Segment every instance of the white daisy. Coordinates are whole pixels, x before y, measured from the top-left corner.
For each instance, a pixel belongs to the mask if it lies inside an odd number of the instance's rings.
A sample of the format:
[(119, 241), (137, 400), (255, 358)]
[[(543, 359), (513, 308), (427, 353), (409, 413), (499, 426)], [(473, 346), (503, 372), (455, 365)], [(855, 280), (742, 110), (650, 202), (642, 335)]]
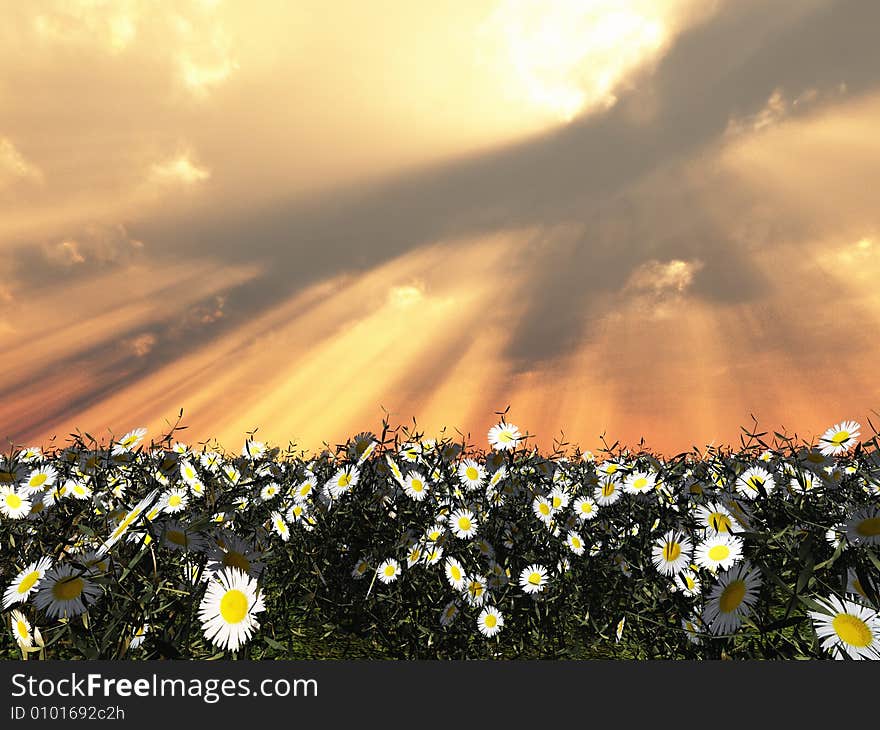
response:
[(32, 505), (29, 499), (13, 487), (9, 486), (0, 486), (0, 513), (11, 519), (21, 519), (26, 517), (29, 513)]
[(537, 517), (546, 525), (548, 525), (553, 521), (554, 511), (551, 501), (546, 496), (537, 496), (532, 503), (532, 508)]
[(406, 477), (404, 481), (404, 491), (409, 498), (415, 501), (421, 501), (427, 496), (428, 486), (423, 475), (418, 472), (411, 472)]
[(137, 428), (125, 434), (119, 441), (114, 444), (112, 451), (112, 455), (119, 455), (127, 453), (135, 449), (142, 441), (147, 432), (147, 428)]
[(758, 597), (758, 589), (761, 583), (759, 575), (745, 562), (719, 574), (718, 581), (712, 588), (707, 598), (702, 617), (713, 634), (729, 634), (741, 625), (743, 618), (749, 615)]
[(451, 514), (449, 520), (449, 526), (454, 535), (459, 538), (466, 539), (472, 537), (476, 534), (478, 524), (474, 513), (466, 509), (460, 509)]
[(453, 598), (442, 610), (440, 616), (440, 624), (445, 627), (451, 625), (457, 617), (459, 612), (459, 607), (457, 601)]
[(503, 614), (494, 606), (486, 606), (481, 612), (477, 619), (477, 625), (479, 630), (484, 636), (489, 637), (495, 636), (504, 626)]
[(58, 475), (57, 471), (54, 467), (46, 465), (34, 468), (30, 473), (22, 487), (21, 491), (25, 496), (29, 496), (48, 488), (54, 485)]
[(465, 584), (466, 576), (463, 566), (453, 557), (448, 557), (445, 562), (445, 573), (448, 581), (455, 590), (462, 590)]
[(184, 511), (187, 507), (189, 496), (188, 491), (184, 488), (174, 488), (165, 492), (160, 498), (161, 508), (167, 513), (173, 514)]
[(601, 506), (607, 506), (613, 504), (620, 498), (622, 492), (621, 483), (614, 478), (609, 477), (602, 480), (602, 482), (595, 490), (594, 497), (597, 504)]
[(351, 576), (356, 580), (360, 580), (366, 575), (370, 568), (370, 564), (366, 559), (362, 557), (356, 563), (351, 572)]
[(137, 522), (152, 505), (153, 501), (157, 498), (158, 490), (154, 489), (148, 494), (130, 511), (124, 516), (108, 538), (102, 543), (97, 552), (99, 556), (104, 554), (125, 535), (130, 528)]
[(880, 507), (873, 505), (868, 505), (856, 511), (846, 525), (846, 536), (850, 543), (861, 545), (873, 545), (880, 544)]
[(722, 533), (732, 533), (732, 522), (733, 518), (729, 510), (722, 504), (715, 502), (711, 502), (704, 505), (698, 506), (696, 510), (696, 518), (699, 526), (705, 530), (707, 534), (712, 535)]
[(588, 521), (595, 518), (597, 511), (596, 503), (590, 497), (581, 497), (576, 499), (573, 505), (574, 514), (581, 521)]
[(627, 475), (624, 481), (624, 489), (627, 493), (636, 494), (646, 493), (653, 489), (656, 485), (656, 477), (653, 473), (644, 471), (634, 471)]
[(23, 613), (16, 609), (11, 612), (10, 619), (11, 630), (13, 637), (19, 645), (24, 648), (29, 648), (33, 645), (32, 627), (30, 623)]
[(850, 420), (838, 423), (827, 429), (819, 439), (819, 449), (822, 454), (826, 456), (842, 454), (846, 452), (857, 443), (861, 427), (859, 423)]
[(574, 554), (579, 556), (584, 554), (585, 548), (585, 544), (580, 534), (575, 531), (569, 531), (566, 537), (566, 542), (569, 548)]
[(743, 543), (740, 538), (724, 533), (719, 533), (708, 537), (697, 545), (694, 555), (694, 558), (698, 565), (713, 572), (728, 569), (742, 558), (742, 549)]
[(674, 583), (676, 589), (679, 590), (687, 596), (694, 596), (700, 594), (701, 583), (699, 578), (693, 570), (683, 570), (675, 576)]
[(826, 612), (809, 612), (823, 649), (830, 652), (837, 659), (841, 659), (845, 656), (855, 660), (866, 659), (880, 660), (880, 615), (875, 611), (863, 605), (847, 600), (841, 600), (834, 596), (830, 596), (826, 599), (817, 601)]
[(331, 479), (327, 486), (330, 495), (334, 498), (338, 498), (352, 490), (358, 483), (360, 476), (360, 471), (356, 468), (349, 465), (338, 470)]
[(236, 651), (251, 638), (253, 631), (259, 628), (259, 622), (255, 615), (265, 609), (262, 596), (258, 594), (258, 586), (257, 581), (238, 569), (228, 568), (212, 576), (199, 607), (199, 615), (205, 637), (220, 648)]
[(250, 439), (247, 439), (244, 444), (241, 453), (242, 456), (248, 459), (255, 460), (263, 456), (268, 450), (267, 445), (263, 442)]
[(679, 531), (671, 530), (655, 543), (652, 550), (652, 559), (657, 570), (672, 577), (687, 567), (691, 559), (691, 550), (692, 546), (690, 540), (682, 535)]
[(520, 587), (527, 593), (531, 594), (535, 594), (543, 591), (548, 583), (548, 574), (546, 568), (538, 564), (530, 564), (521, 571), (519, 578)]
[(386, 584), (388, 584), (394, 581), (399, 577), (400, 571), (400, 566), (397, 560), (390, 558), (382, 562), (377, 569), (377, 576), (380, 581)]
[(480, 606), (486, 601), (488, 584), (486, 578), (480, 575), (466, 576), (463, 592), (465, 598), (470, 605), (475, 606)]
[(492, 427), (488, 433), (488, 440), (490, 445), (495, 449), (499, 451), (511, 450), (515, 449), (517, 445), (522, 438), (522, 434), (517, 426), (502, 421), (501, 423)]
[(3, 609), (7, 608), (13, 604), (26, 601), (32, 592), (39, 588), (41, 581), (53, 563), (50, 557), (43, 557), (30, 564), (17, 574), (4, 593), (3, 602)]
[(130, 640), (129, 647), (133, 649), (141, 646), (146, 636), (150, 629), (149, 623), (144, 623), (135, 629), (132, 633)]
[(486, 473), (485, 468), (476, 461), (472, 459), (464, 459), (458, 467), (458, 477), (463, 487), (468, 490), (475, 490), (481, 488), (485, 479)]
[(50, 618), (69, 618), (77, 616), (85, 612), (88, 605), (94, 602), (101, 594), (101, 589), (87, 578), (85, 574), (70, 565), (61, 565), (47, 571), (34, 598), (34, 604)]
[(746, 498), (752, 500), (761, 495), (761, 489), (767, 494), (771, 493), (775, 486), (775, 481), (773, 476), (767, 470), (760, 466), (753, 466), (744, 471), (736, 480), (735, 485), (736, 491)]
[(276, 511), (271, 511), (270, 518), (272, 526), (272, 531), (280, 537), (285, 542), (289, 540), (290, 534), (290, 528), (282, 515)]

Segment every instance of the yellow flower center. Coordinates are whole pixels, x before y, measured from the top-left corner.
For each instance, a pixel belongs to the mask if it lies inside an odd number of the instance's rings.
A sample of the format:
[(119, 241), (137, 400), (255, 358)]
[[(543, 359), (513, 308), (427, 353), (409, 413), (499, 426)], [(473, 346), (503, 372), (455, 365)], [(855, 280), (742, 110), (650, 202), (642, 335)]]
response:
[(831, 439), (831, 443), (835, 445), (835, 446), (839, 446), (845, 442), (850, 439), (851, 433), (845, 430), (841, 430), (834, 435)]
[(224, 567), (234, 567), (239, 569), (246, 573), (250, 573), (251, 564), (241, 553), (230, 550), (223, 554), (222, 563)]
[(528, 583), (536, 586), (540, 585), (542, 578), (539, 572), (535, 571), (530, 574), (528, 578)]
[(349, 486), (351, 479), (350, 475), (344, 472), (339, 479), (338, 484), (342, 488)]
[(418, 479), (413, 479), (411, 483), (411, 487), (414, 492), (421, 492), (424, 486), (422, 481)]
[(638, 490), (642, 489), (646, 487), (648, 483), (647, 479), (643, 477), (639, 477), (632, 483), (632, 488)]
[(550, 505), (545, 502), (539, 503), (539, 510), (542, 515), (547, 516), (551, 513), (551, 509)]
[(17, 493), (12, 492), (6, 495), (5, 499), (7, 506), (13, 509), (19, 509), (22, 505), (22, 500)]
[(856, 530), (859, 535), (863, 537), (872, 537), (880, 535), (880, 517), (873, 517), (862, 520), (858, 523)]
[(571, 545), (576, 549), (580, 549), (582, 546), (581, 540), (574, 536), (571, 539)]
[(730, 556), (730, 548), (726, 545), (721, 544), (719, 545), (715, 545), (709, 549), (708, 554), (709, 559), (716, 562), (721, 562)]
[(470, 531), (471, 527), (471, 520), (466, 517), (460, 517), (458, 521), (458, 525), (460, 529), (465, 532)]
[(390, 564), (385, 566), (384, 573), (386, 577), (392, 577), (395, 573), (395, 569), (394, 565)]
[(14, 478), (13, 472), (5, 471), (0, 471), (0, 483), (11, 483)]
[(479, 475), (478, 471), (475, 467), (471, 466), (466, 469), (466, 478), (472, 481), (476, 481)]
[(172, 543), (178, 545), (185, 547), (188, 545), (187, 535), (182, 531), (178, 530), (168, 530), (166, 534), (167, 539)]
[(581, 504), (581, 511), (586, 514), (588, 514), (592, 513), (593, 509), (592, 505), (587, 502), (585, 502)]
[(29, 487), (36, 488), (42, 487), (46, 483), (47, 479), (47, 475), (43, 473), (37, 473), (30, 478), (28, 483)]
[(77, 598), (81, 595), (84, 588), (84, 582), (81, 578), (75, 577), (67, 577), (59, 580), (52, 586), (52, 593), (54, 598), (59, 601), (71, 601)]
[(681, 554), (681, 545), (677, 542), (668, 542), (664, 544), (663, 553), (663, 559), (668, 562), (673, 562), (678, 559)]
[(873, 642), (873, 636), (871, 630), (865, 622), (857, 617), (846, 613), (840, 613), (835, 616), (832, 623), (834, 629), (841, 641), (851, 646), (860, 647), (867, 647)]
[(737, 609), (743, 601), (746, 591), (746, 585), (743, 580), (739, 579), (728, 584), (723, 591), (719, 600), (719, 610), (724, 613), (729, 613)]
[(498, 441), (504, 443), (509, 443), (514, 440), (513, 436), (511, 432), (507, 430), (501, 430), (498, 435)]
[(497, 617), (493, 614), (489, 613), (485, 618), (485, 626), (490, 629), (495, 627), (497, 624)]
[(450, 568), (450, 573), (456, 582), (460, 581), (462, 577), (461, 571), (458, 566), (452, 565)]
[(169, 499), (168, 505), (172, 507), (177, 507), (181, 505), (182, 501), (181, 496), (177, 494), (173, 494)]
[(24, 594), (30, 591), (35, 584), (41, 577), (39, 571), (32, 571), (24, 577), (25, 578), (21, 581), (17, 590), (18, 594)]
[(228, 624), (238, 624), (246, 617), (248, 610), (248, 601), (246, 595), (241, 591), (237, 589), (231, 589), (225, 593), (220, 602), (220, 615)]
[(722, 512), (714, 512), (707, 516), (707, 525), (717, 532), (730, 532), (732, 526), (729, 517)]
[(16, 622), (16, 631), (18, 635), (22, 640), (26, 640), (29, 638), (29, 634), (27, 626), (21, 619)]
[(601, 492), (604, 497), (610, 497), (614, 493), (615, 489), (615, 485), (612, 481), (603, 485)]

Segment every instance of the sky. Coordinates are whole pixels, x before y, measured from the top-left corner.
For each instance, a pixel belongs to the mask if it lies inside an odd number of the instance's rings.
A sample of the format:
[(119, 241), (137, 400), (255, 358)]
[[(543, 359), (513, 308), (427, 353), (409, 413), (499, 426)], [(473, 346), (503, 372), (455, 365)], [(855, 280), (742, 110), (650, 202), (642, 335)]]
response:
[(0, 437), (4, 444), (59, 446), (76, 430), (105, 441), (142, 425), (157, 440), (180, 420), (179, 440), (238, 448), (250, 432), (268, 443), (317, 449), (389, 423), (486, 445), (486, 431), (503, 412), (543, 450), (560, 441), (592, 450), (617, 442), (670, 454), (696, 446), (738, 444), (743, 428), (814, 438), (840, 420), (879, 421), (880, 308), (880, 136), (879, 3), (871, 0), (451, 0), (431, 4), (386, 0), (250, 0), (0, 0), (0, 257)]

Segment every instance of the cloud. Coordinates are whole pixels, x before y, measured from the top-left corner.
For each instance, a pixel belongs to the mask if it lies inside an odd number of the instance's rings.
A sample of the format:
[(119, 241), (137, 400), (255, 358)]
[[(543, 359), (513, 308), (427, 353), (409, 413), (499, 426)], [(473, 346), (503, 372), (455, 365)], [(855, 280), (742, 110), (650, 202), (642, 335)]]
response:
[(42, 182), (44, 178), (43, 173), (38, 167), (23, 156), (10, 139), (0, 136), (0, 190), (18, 181)]
[(133, 338), (124, 340), (123, 345), (137, 357), (140, 358), (147, 356), (154, 348), (158, 340), (157, 335), (151, 332), (147, 332), (139, 335)]
[(207, 180), (212, 176), (209, 170), (194, 163), (189, 152), (185, 152), (177, 156), (152, 166), (151, 171), (151, 180), (160, 183), (182, 183), (186, 185), (190, 185)]
[(143, 242), (131, 236), (123, 224), (110, 225), (93, 223), (85, 226), (74, 236), (45, 244), (42, 249), (44, 261), (54, 267), (70, 269), (87, 265), (91, 268), (95, 266), (129, 265), (141, 252), (144, 247)]

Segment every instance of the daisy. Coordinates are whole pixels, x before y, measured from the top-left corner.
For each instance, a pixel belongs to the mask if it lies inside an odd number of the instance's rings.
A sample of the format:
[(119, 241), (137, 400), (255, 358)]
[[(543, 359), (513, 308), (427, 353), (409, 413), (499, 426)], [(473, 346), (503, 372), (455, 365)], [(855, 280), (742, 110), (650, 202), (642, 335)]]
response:
[(440, 617), (440, 624), (445, 627), (450, 625), (454, 622), (458, 615), (459, 609), (457, 601), (453, 599), (442, 609)]
[(205, 468), (215, 473), (219, 471), (222, 465), (222, 455), (215, 451), (203, 451), (199, 456), (199, 463)]
[(191, 485), (199, 479), (198, 473), (191, 461), (184, 459), (179, 463), (179, 472), (182, 478), (187, 485)]
[(145, 623), (134, 630), (130, 639), (129, 647), (133, 649), (142, 645), (147, 633), (149, 633), (150, 625)]
[(863, 605), (847, 600), (841, 600), (831, 595), (828, 599), (816, 601), (824, 608), (825, 612), (809, 612), (822, 647), (837, 659), (848, 657), (852, 659), (880, 659), (880, 615), (875, 611)]
[(696, 517), (699, 525), (710, 535), (732, 532), (732, 516), (729, 510), (722, 505), (716, 502), (712, 502), (696, 508)]
[(847, 584), (846, 593), (861, 596), (866, 602), (870, 602), (870, 599), (867, 595), (856, 572), (853, 568), (849, 568), (847, 575)]
[(672, 530), (667, 533), (654, 544), (652, 552), (652, 561), (659, 572), (672, 576), (683, 570), (690, 563), (692, 546), (690, 540), (683, 536), (681, 532)]
[(856, 511), (846, 525), (846, 536), (851, 543), (869, 545), (880, 544), (880, 506), (867, 506)]
[(756, 573), (746, 561), (718, 575), (718, 581), (712, 588), (707, 598), (702, 617), (711, 632), (717, 635), (730, 633), (740, 626), (743, 618), (748, 616), (758, 597), (758, 589), (762, 583)]
[(807, 492), (819, 487), (823, 486), (823, 480), (817, 475), (810, 471), (803, 471), (790, 479), (790, 488), (794, 491)]
[(617, 623), (615, 632), (616, 638), (616, 642), (619, 642), (621, 640), (625, 626), (626, 620), (626, 616), (625, 616)]
[(22, 488), (22, 493), (28, 496), (32, 495), (44, 489), (51, 487), (55, 482), (57, 478), (57, 470), (51, 466), (43, 466), (35, 468), (31, 471)]
[(569, 531), (566, 538), (566, 542), (570, 550), (575, 554), (579, 556), (583, 554), (585, 550), (585, 545), (580, 534), (574, 531)]
[(548, 582), (547, 571), (544, 567), (538, 564), (531, 564), (522, 570), (519, 579), (519, 584), (526, 593), (533, 594), (543, 591)]
[(462, 565), (453, 557), (448, 557), (445, 563), (445, 573), (448, 581), (452, 588), (459, 591), (463, 589), (466, 581), (465, 572)]
[(369, 570), (370, 566), (369, 562), (364, 558), (360, 558), (356, 563), (351, 572), (351, 575), (355, 580), (359, 580), (363, 578)]
[(6, 486), (0, 487), (0, 513), (11, 519), (21, 519), (25, 517), (29, 514), (31, 507), (31, 501), (17, 491), (14, 487)]
[(360, 475), (359, 470), (351, 466), (346, 466), (335, 473), (328, 484), (328, 491), (333, 498), (338, 498), (352, 489), (358, 483)]
[(272, 531), (276, 533), (284, 542), (288, 541), (290, 536), (290, 528), (282, 515), (278, 511), (274, 511), (270, 514), (270, 518), (272, 525)]
[(254, 460), (258, 459), (266, 453), (268, 449), (264, 442), (247, 439), (244, 444), (241, 452), (241, 456)]
[(183, 511), (187, 505), (189, 496), (187, 490), (183, 488), (174, 488), (164, 493), (160, 498), (160, 502), (164, 511), (171, 514)]
[(466, 509), (460, 509), (451, 514), (449, 524), (454, 536), (464, 539), (472, 537), (476, 534), (477, 526), (477, 522), (474, 513)]
[(692, 570), (684, 570), (675, 576), (674, 584), (676, 589), (679, 590), (687, 596), (694, 596), (699, 594), (701, 586), (700, 580), (696, 573)]
[(592, 520), (596, 516), (597, 510), (596, 504), (590, 497), (581, 497), (574, 501), (573, 509), (576, 516), (581, 522)]
[(399, 456), (409, 463), (416, 463), (421, 455), (421, 447), (415, 443), (408, 443), (404, 445), (399, 453)]
[(404, 479), (403, 475), (399, 466), (396, 462), (390, 455), (386, 455), (386, 461), (390, 470), (392, 475), (398, 483), (403, 483)]
[(124, 454), (129, 452), (136, 448), (142, 441), (147, 432), (147, 428), (137, 428), (125, 434), (114, 446), (112, 450), (112, 455), (116, 456)]
[(44, 557), (27, 566), (17, 574), (4, 593), (3, 602), (3, 609), (7, 608), (15, 603), (23, 602), (27, 600), (30, 594), (38, 588), (41, 581), (53, 563), (50, 557)]
[(198, 553), (203, 552), (207, 549), (207, 543), (204, 537), (196, 531), (189, 528), (176, 520), (171, 520), (164, 525), (163, 536), (163, 545), (177, 551)]
[(560, 484), (553, 488), (550, 493), (549, 498), (554, 511), (564, 510), (568, 505), (570, 501), (570, 496), (562, 484)]
[(515, 449), (517, 444), (522, 438), (521, 433), (517, 426), (502, 421), (501, 423), (491, 428), (488, 433), (488, 440), (490, 445), (495, 449), (499, 451), (511, 450)]
[(545, 524), (549, 525), (553, 519), (554, 510), (551, 502), (545, 496), (540, 496), (533, 499), (532, 508), (537, 517)]
[(19, 460), (26, 463), (40, 460), (43, 456), (41, 448), (37, 446), (31, 446), (26, 448), (19, 453)]
[(472, 490), (479, 489), (483, 484), (486, 474), (485, 468), (473, 459), (464, 459), (459, 466), (458, 471), (459, 479), (463, 487), (468, 490)]
[(228, 568), (213, 576), (199, 607), (199, 617), (201, 621), (205, 638), (221, 648), (236, 651), (249, 640), (253, 631), (260, 627), (256, 614), (263, 611), (265, 607), (262, 596), (258, 594), (257, 581), (241, 571), (234, 568)]
[(392, 558), (389, 558), (382, 562), (377, 569), (377, 575), (380, 581), (386, 584), (388, 584), (394, 581), (398, 578), (400, 571), (400, 567), (398, 561)]
[(69, 618), (77, 616), (85, 612), (89, 604), (94, 602), (101, 594), (101, 588), (93, 583), (71, 565), (60, 565), (47, 572), (34, 599), (34, 603), (37, 608), (44, 611), (49, 618)]
[(486, 606), (481, 612), (477, 619), (477, 625), (479, 630), (484, 636), (489, 637), (495, 636), (503, 627), (504, 623), (503, 616), (497, 608), (493, 606)]
[(594, 495), (596, 503), (602, 506), (610, 505), (616, 502), (621, 496), (621, 486), (619, 482), (612, 478), (608, 478), (602, 482), (600, 486), (596, 487)]
[(485, 601), (487, 594), (487, 582), (485, 577), (480, 575), (468, 576), (465, 581), (465, 586), (463, 590), (464, 595), (468, 603), (473, 606), (481, 606)]
[(743, 472), (735, 482), (735, 488), (740, 494), (748, 499), (754, 499), (760, 495), (762, 487), (766, 494), (771, 493), (775, 485), (775, 481), (771, 473), (759, 466), (754, 466)]
[(111, 547), (123, 537), (130, 528), (143, 514), (152, 504), (158, 494), (158, 490), (154, 489), (147, 495), (130, 511), (125, 515), (107, 539), (102, 544), (96, 553), (100, 556), (109, 551)]
[(827, 429), (819, 439), (819, 452), (826, 456), (839, 455), (844, 453), (857, 443), (861, 427), (859, 423), (850, 420), (841, 422)]
[(645, 493), (653, 489), (656, 485), (656, 478), (653, 473), (642, 471), (633, 471), (624, 479), (624, 491), (633, 494), (640, 494)]
[(424, 554), (424, 561), (426, 565), (433, 565), (440, 561), (443, 555), (444, 551), (443, 547), (435, 546), (427, 549)]
[(92, 497), (93, 491), (87, 482), (83, 479), (70, 479), (66, 481), (64, 486), (66, 495), (69, 495), (75, 499), (80, 500), (87, 500)]
[(404, 491), (408, 497), (416, 501), (422, 501), (427, 494), (427, 485), (422, 474), (416, 472), (412, 472), (405, 477), (404, 484)]
[(724, 533), (720, 533), (713, 536), (709, 536), (698, 545), (694, 554), (694, 558), (698, 565), (712, 572), (728, 569), (742, 558), (742, 549), (743, 543), (740, 538)]
[(264, 501), (268, 501), (278, 496), (280, 492), (280, 487), (278, 483), (273, 481), (265, 485), (260, 492), (260, 498)]
[(17, 643), (24, 648), (30, 648), (33, 643), (33, 637), (31, 633), (32, 628), (30, 623), (24, 615), (16, 609), (11, 612), (10, 620), (12, 633)]

